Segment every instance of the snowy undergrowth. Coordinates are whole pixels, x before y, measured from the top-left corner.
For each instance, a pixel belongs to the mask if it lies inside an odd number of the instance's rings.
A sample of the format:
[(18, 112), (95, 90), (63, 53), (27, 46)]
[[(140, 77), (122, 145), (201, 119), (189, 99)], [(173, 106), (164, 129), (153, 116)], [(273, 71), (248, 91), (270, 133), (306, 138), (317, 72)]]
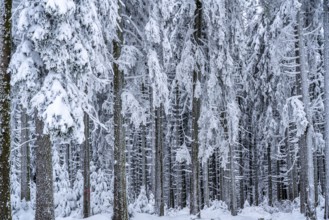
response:
[[(280, 206), (275, 208), (271, 207), (265, 207), (268, 205), (262, 204), (258, 207), (252, 206), (248, 206), (239, 212), (238, 215), (233, 217), (228, 210), (226, 204), (220, 201), (214, 201), (209, 208), (206, 208), (201, 211), (202, 220), (257, 220), (261, 218), (265, 220), (302, 220), (306, 219), (303, 215), (299, 213), (298, 207), (296, 208), (295, 204), (289, 202)], [(146, 213), (140, 213), (136, 212), (132, 220), (189, 220), (193, 219), (189, 214), (189, 210), (190, 209), (186, 208), (181, 210), (167, 210), (164, 217), (159, 217)], [(25, 211), (20, 211), (15, 219), (26, 220), (33, 220), (34, 214), (32, 210), (27, 210)], [(107, 214), (102, 214), (94, 215), (86, 220), (111, 220), (111, 213)], [(77, 217), (70, 217), (62, 218), (60, 217), (55, 220), (75, 220), (80, 219)], [(319, 212), (319, 220), (321, 215), (321, 212)], [(287, 206), (291, 206), (289, 210)]]

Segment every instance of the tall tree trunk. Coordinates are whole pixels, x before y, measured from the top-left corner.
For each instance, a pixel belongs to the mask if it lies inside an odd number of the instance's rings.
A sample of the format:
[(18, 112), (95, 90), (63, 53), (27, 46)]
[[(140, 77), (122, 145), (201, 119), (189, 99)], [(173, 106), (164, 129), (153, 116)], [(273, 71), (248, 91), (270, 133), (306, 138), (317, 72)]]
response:
[[(293, 188), (293, 199), (297, 198), (298, 196), (298, 177), (297, 162), (294, 162), (293, 168), (292, 170), (292, 174), (293, 182), (292, 180)], [(295, 154), (291, 154), (294, 155), (291, 157), (295, 157)], [(297, 158), (294, 158), (294, 160), (297, 160)], [(291, 146), (293, 146), (292, 144)]]
[[(147, 142), (146, 131), (146, 125), (142, 124), (141, 127), (141, 153), (142, 159), (141, 157), (142, 163), (142, 179), (141, 183), (145, 188), (146, 193), (148, 191), (147, 184), (147, 179), (146, 175), (147, 165), (146, 146)], [(145, 91), (145, 87), (143, 82), (142, 86), (142, 90), (143, 98), (146, 96)]]
[(10, 143), (11, 145), (10, 135), (10, 76), (7, 72), (10, 60), (11, 54), (11, 20), (12, 0), (3, 0), (4, 4), (0, 6), (0, 10), (1, 15), (0, 20), (0, 46), (1, 50), (0, 59), (0, 126), (1, 130), (0, 139), (0, 218), (4, 220), (11, 220), (12, 218), (11, 212), (10, 191), (10, 164), (9, 160), (10, 154)]
[(147, 126), (143, 125), (141, 127), (141, 146), (142, 166), (141, 170), (142, 170), (141, 180), (142, 178), (141, 185), (145, 187), (145, 191), (147, 192), (147, 179), (146, 175), (147, 165), (146, 148), (146, 127)]
[[(122, 101), (121, 96), (123, 87), (124, 75), (122, 71), (120, 70), (118, 62), (121, 52), (121, 45), (123, 41), (123, 37), (121, 20), (117, 22), (119, 27), (117, 33), (119, 41), (113, 41), (113, 47), (114, 57), (115, 61), (113, 66), (114, 74), (113, 82), (114, 102), (114, 191), (114, 198), (113, 213), (112, 220), (128, 220), (127, 196), (126, 193), (126, 166), (125, 137), (125, 133), (123, 127), (122, 105)], [(118, 12), (121, 16), (121, 4), (118, 0), (119, 10)]]
[(89, 134), (89, 115), (86, 113), (84, 113), (84, 127), (85, 125), (84, 132), (85, 140), (83, 144), (83, 177), (84, 181), (83, 202), (83, 217), (87, 219), (90, 215), (90, 194), (91, 190), (90, 185), (90, 153)]
[[(200, 218), (199, 195), (199, 160), (198, 156), (199, 148), (199, 139), (198, 137), (199, 133), (199, 129), (198, 122), (200, 115), (201, 101), (196, 93), (196, 89), (197, 83), (200, 83), (201, 79), (201, 75), (199, 70), (195, 68), (193, 75), (193, 85), (192, 116), (192, 157), (191, 155), (192, 162), (191, 167), (192, 171), (191, 176), (191, 183), (190, 206), (190, 214), (195, 215)], [(194, 25), (195, 30), (194, 39), (199, 46), (202, 35), (202, 4), (200, 0), (196, 0), (195, 21)]]
[(324, 39), (324, 77), (325, 81), (324, 85), (325, 93), (324, 91), (325, 97), (324, 96), (325, 107), (325, 176), (326, 174), (325, 183), (325, 196), (325, 212), (324, 219), (329, 219), (329, 0), (324, 0), (323, 3), (324, 17), (323, 17)]
[(203, 173), (202, 171), (203, 177), (203, 188), (204, 206), (208, 207), (210, 206), (209, 199), (209, 183), (208, 166), (208, 159), (207, 162), (204, 163), (202, 167), (203, 169)]
[(236, 216), (237, 214), (236, 194), (235, 181), (235, 165), (234, 167), (235, 162), (234, 160), (235, 150), (234, 143), (230, 143), (230, 180), (230, 206), (231, 214), (232, 216)]
[[(245, 198), (244, 191), (244, 165), (243, 154), (244, 148), (243, 144), (240, 144), (239, 161), (239, 171), (240, 179), (239, 183), (240, 199), (240, 209), (243, 209), (244, 207)], [(241, 138), (241, 133), (240, 136)]]
[(307, 173), (306, 175), (307, 170), (305, 170), (306, 158), (305, 152), (306, 144), (306, 140), (305, 135), (302, 135), (300, 138), (299, 142), (300, 152), (300, 171), (299, 175), (300, 191), (300, 212), (305, 214), (306, 212), (307, 194), (306, 189), (307, 191), (307, 183), (306, 185), (307, 179)]
[[(306, 145), (305, 138), (305, 134), (302, 134), (298, 142), (299, 150), (299, 165), (300, 169), (299, 174), (300, 202), (300, 212), (305, 214), (306, 210), (306, 202), (307, 198), (306, 191), (306, 183), (307, 179), (306, 170), (301, 166), (305, 166), (306, 162), (305, 155), (305, 149)], [(296, 42), (295, 45), (296, 67), (296, 72), (300, 72), (301, 60), (300, 60), (299, 39), (299, 30), (298, 26), (299, 25), (295, 26), (295, 38)], [(302, 95), (302, 80), (300, 74), (296, 74), (296, 95)], [(298, 176), (298, 173), (296, 173), (296, 176)]]
[(161, 103), (161, 106), (156, 108), (155, 111), (156, 116), (155, 117), (155, 128), (156, 126), (155, 133), (156, 154), (155, 157), (155, 173), (156, 177), (155, 181), (155, 201), (156, 213), (160, 216), (164, 216), (164, 204), (163, 183), (163, 179), (164, 181), (163, 174), (163, 144), (162, 119), (162, 109), (163, 107)]
[(325, 210), (324, 219), (329, 219), (329, 0), (323, 0), (323, 8), (324, 14), (323, 19), (324, 41), (324, 59), (323, 57), (324, 63), (324, 96), (325, 118), (325, 138), (326, 142), (325, 147), (325, 172), (326, 176), (325, 181), (325, 189), (321, 189), (326, 191), (325, 192)]
[(186, 170), (186, 166), (183, 162), (181, 165), (181, 172), (182, 182), (181, 180), (182, 184), (182, 189), (181, 194), (182, 192), (181, 199), (181, 207), (184, 208), (187, 206), (187, 180), (186, 173), (185, 168)]
[(290, 170), (287, 174), (287, 195), (288, 193), (287, 199), (290, 199), (288, 200), (293, 201), (293, 188), (292, 179), (293, 181), (292, 174), (292, 158), (290, 152), (289, 134), (289, 124), (287, 129), (286, 127), (285, 134), (285, 153), (286, 157), (287, 169)]
[(311, 220), (316, 219), (315, 198), (314, 173), (313, 153), (312, 148), (312, 142), (313, 130), (312, 117), (310, 107), (309, 86), (309, 82), (308, 75), (306, 53), (305, 48), (304, 29), (303, 31), (304, 24), (303, 5), (298, 13), (298, 33), (299, 41), (300, 63), (300, 70), (302, 89), (302, 99), (304, 104), (304, 108), (308, 122), (308, 124), (305, 132), (306, 140), (305, 150), (307, 163), (302, 164), (307, 172), (307, 180), (308, 178), (307, 185), (308, 190), (307, 209), (307, 215)]
[(254, 172), (254, 194), (255, 192), (254, 199), (255, 205), (258, 206), (259, 204), (259, 176), (258, 159), (258, 152), (256, 142), (257, 140), (254, 139), (253, 149), (253, 153), (254, 163), (253, 162), (254, 168), (253, 166)]
[(175, 208), (175, 199), (174, 188), (173, 171), (173, 167), (172, 158), (173, 160), (172, 151), (172, 147), (171, 144), (168, 148), (169, 152), (168, 151), (169, 167), (168, 173), (169, 177), (169, 208)]
[[(174, 114), (175, 112), (175, 149), (178, 150), (182, 144), (181, 141), (181, 133), (180, 112), (180, 108), (179, 110), (180, 104), (180, 95), (178, 83), (176, 80), (176, 92)], [(176, 162), (176, 188), (176, 194), (177, 202), (176, 204), (178, 208), (183, 208), (182, 199), (182, 188), (183, 182), (182, 184), (183, 179), (182, 174), (182, 167), (183, 167), (182, 163), (178, 162)]]
[(269, 204), (267, 205), (272, 206), (273, 204), (273, 200), (272, 183), (272, 167), (271, 150), (271, 145), (269, 144), (267, 148), (267, 152), (268, 166), (268, 194)]
[[(252, 134), (250, 131), (249, 137), (249, 153), (248, 151), (249, 157), (249, 183), (248, 190), (249, 204), (252, 205), (254, 200), (254, 194), (253, 189), (254, 183), (253, 179), (254, 173), (254, 169), (253, 152), (253, 145), (252, 143), (253, 135), (255, 135), (254, 131)], [(251, 119), (250, 122), (252, 121)], [(249, 130), (251, 131), (252, 129)]]
[(21, 200), (30, 201), (30, 173), (29, 146), (28, 142), (29, 138), (28, 131), (29, 131), (28, 126), (28, 116), (26, 112), (26, 109), (22, 108), (21, 115)]
[(36, 191), (36, 207), (35, 220), (55, 220), (54, 211), (53, 185), (53, 180), (52, 157), (52, 146), (49, 134), (43, 134), (43, 129), (44, 125), (43, 121), (38, 118), (37, 114), (35, 114), (36, 118), (36, 138), (37, 136), (36, 145)]

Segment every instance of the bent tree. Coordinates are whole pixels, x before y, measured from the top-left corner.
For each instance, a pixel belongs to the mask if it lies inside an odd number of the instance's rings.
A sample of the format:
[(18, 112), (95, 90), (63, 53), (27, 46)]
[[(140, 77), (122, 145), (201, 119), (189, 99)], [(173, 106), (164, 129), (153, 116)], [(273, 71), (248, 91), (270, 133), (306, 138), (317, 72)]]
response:
[(0, 137), (0, 218), (4, 220), (11, 220), (10, 191), (10, 165), (9, 161), (10, 151), (10, 76), (7, 72), (10, 60), (11, 54), (11, 16), (12, 0), (5, 0), (1, 2), (0, 10), (1, 15), (0, 20), (0, 46), (1, 50), (0, 59), (0, 128), (1, 132)]

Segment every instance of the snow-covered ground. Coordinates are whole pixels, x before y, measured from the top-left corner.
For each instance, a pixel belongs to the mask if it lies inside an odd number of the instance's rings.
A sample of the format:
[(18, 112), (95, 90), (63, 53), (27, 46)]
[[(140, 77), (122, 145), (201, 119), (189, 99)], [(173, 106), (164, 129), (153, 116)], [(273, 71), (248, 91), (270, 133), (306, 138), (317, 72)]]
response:
[[(306, 219), (303, 215), (298, 212), (298, 210), (293, 210), (288, 213), (278, 212), (272, 213), (272, 214), (261, 207), (248, 207), (239, 212), (238, 216), (234, 217), (230, 215), (230, 212), (225, 209), (212, 207), (202, 210), (201, 214), (202, 220), (258, 220), (262, 218), (265, 220), (302, 220)], [(166, 216), (162, 217), (158, 217), (154, 215), (147, 214), (141, 213), (136, 213), (132, 219), (133, 220), (190, 220), (193, 218), (189, 215), (189, 211), (187, 208), (179, 211), (170, 211), (166, 213)], [(86, 219), (87, 220), (111, 220), (111, 214), (99, 214)], [(21, 212), (16, 216), (21, 220), (33, 220), (33, 214), (30, 210), (30, 212)], [(80, 218), (74, 217), (69, 217), (65, 218), (56, 218), (56, 220), (76, 220)]]

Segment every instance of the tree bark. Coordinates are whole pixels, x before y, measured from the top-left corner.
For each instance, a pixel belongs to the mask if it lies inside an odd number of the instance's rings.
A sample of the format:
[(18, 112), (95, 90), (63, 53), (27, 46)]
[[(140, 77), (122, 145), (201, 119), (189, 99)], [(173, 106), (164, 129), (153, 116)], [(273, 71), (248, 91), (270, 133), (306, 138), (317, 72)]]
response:
[(236, 196), (235, 179), (235, 168), (234, 163), (235, 147), (234, 143), (230, 143), (230, 180), (230, 208), (232, 217), (237, 215), (237, 209)]
[(305, 48), (304, 29), (303, 31), (304, 24), (303, 5), (298, 13), (298, 35), (299, 39), (300, 65), (300, 70), (302, 89), (302, 99), (304, 104), (304, 108), (308, 122), (308, 124), (305, 132), (306, 140), (305, 150), (307, 163), (302, 164), (307, 172), (307, 179), (308, 177), (307, 186), (308, 190), (307, 207), (307, 215), (311, 220), (316, 219), (315, 198), (314, 173), (313, 153), (312, 146), (313, 126), (312, 121), (312, 117), (310, 107), (309, 86), (309, 82), (308, 75), (306, 53)]
[(29, 161), (30, 163), (29, 156), (29, 147), (28, 140), (29, 140), (28, 133), (29, 129), (28, 128), (28, 116), (26, 113), (26, 109), (22, 108), (21, 115), (21, 200), (30, 201), (30, 171), (30, 166)]
[(1, 15), (0, 20), (0, 45), (1, 49), (0, 60), (0, 127), (1, 131), (0, 138), (0, 218), (4, 220), (12, 220), (10, 194), (10, 163), (9, 159), (10, 155), (10, 146), (11, 142), (10, 137), (10, 116), (11, 112), (10, 105), (10, 74), (7, 72), (10, 60), (11, 54), (11, 20), (12, 0), (3, 0), (4, 4), (0, 6), (0, 11)]
[(207, 162), (204, 163), (202, 167), (203, 173), (203, 188), (204, 206), (208, 207), (210, 206), (209, 199), (209, 183), (208, 166), (208, 159)]
[(269, 205), (268, 203), (269, 206), (273, 206), (273, 200), (272, 183), (272, 168), (271, 151), (271, 145), (269, 144), (267, 148), (267, 152), (268, 168), (268, 196), (269, 202), (268, 201)]
[(37, 138), (36, 143), (36, 200), (36, 207), (35, 220), (55, 220), (54, 211), (53, 185), (53, 180), (52, 157), (52, 149), (50, 137), (48, 134), (43, 134), (43, 129), (44, 125), (43, 121), (38, 118), (36, 113), (36, 134)]
[(90, 197), (91, 190), (90, 185), (90, 153), (89, 134), (89, 117), (87, 113), (84, 113), (84, 132), (85, 140), (83, 144), (83, 176), (84, 182), (83, 201), (83, 217), (87, 219), (90, 215), (90, 202), (91, 204)]
[[(122, 71), (121, 71), (117, 62), (121, 54), (121, 45), (123, 41), (122, 25), (120, 20), (117, 25), (121, 28), (118, 28), (117, 33), (119, 41), (113, 41), (113, 49), (115, 61), (113, 66), (114, 72), (113, 84), (114, 98), (114, 198), (113, 213), (112, 220), (128, 220), (127, 196), (126, 193), (126, 165), (125, 138), (123, 125), (122, 106), (122, 101), (121, 96), (123, 87), (124, 75)], [(121, 16), (121, 4), (118, 0), (119, 10), (118, 12)]]
[[(201, 79), (201, 75), (199, 70), (195, 69), (193, 73), (193, 85), (192, 116), (192, 153), (191, 160), (192, 158), (191, 169), (192, 170), (191, 177), (191, 184), (190, 207), (190, 214), (195, 215), (199, 218), (201, 217), (199, 203), (199, 160), (198, 156), (199, 148), (199, 129), (198, 122), (200, 115), (201, 101), (197, 95), (196, 97), (196, 89), (197, 83), (200, 83)], [(200, 0), (196, 0), (195, 21), (194, 26), (195, 28), (194, 39), (199, 46), (202, 35), (202, 4)]]
[(156, 177), (155, 182), (155, 201), (156, 213), (160, 216), (164, 216), (164, 204), (163, 183), (163, 179), (164, 181), (163, 174), (163, 145), (162, 118), (162, 109), (163, 107), (161, 103), (161, 106), (156, 108), (155, 111), (155, 142), (156, 146), (155, 165), (155, 173)]
[(325, 92), (324, 90), (325, 118), (325, 172), (326, 176), (325, 181), (325, 194), (325, 210), (324, 219), (329, 219), (329, 0), (324, 0), (323, 3), (323, 8), (324, 14), (323, 18), (324, 38), (324, 77), (325, 83), (324, 81), (324, 86)]
[[(244, 148), (243, 144), (240, 145), (239, 160), (239, 171), (240, 179), (239, 183), (240, 197), (240, 209), (243, 209), (244, 207), (245, 198), (244, 191), (244, 181), (245, 183), (244, 174), (244, 165), (243, 154)], [(241, 138), (241, 133), (240, 136)]]

